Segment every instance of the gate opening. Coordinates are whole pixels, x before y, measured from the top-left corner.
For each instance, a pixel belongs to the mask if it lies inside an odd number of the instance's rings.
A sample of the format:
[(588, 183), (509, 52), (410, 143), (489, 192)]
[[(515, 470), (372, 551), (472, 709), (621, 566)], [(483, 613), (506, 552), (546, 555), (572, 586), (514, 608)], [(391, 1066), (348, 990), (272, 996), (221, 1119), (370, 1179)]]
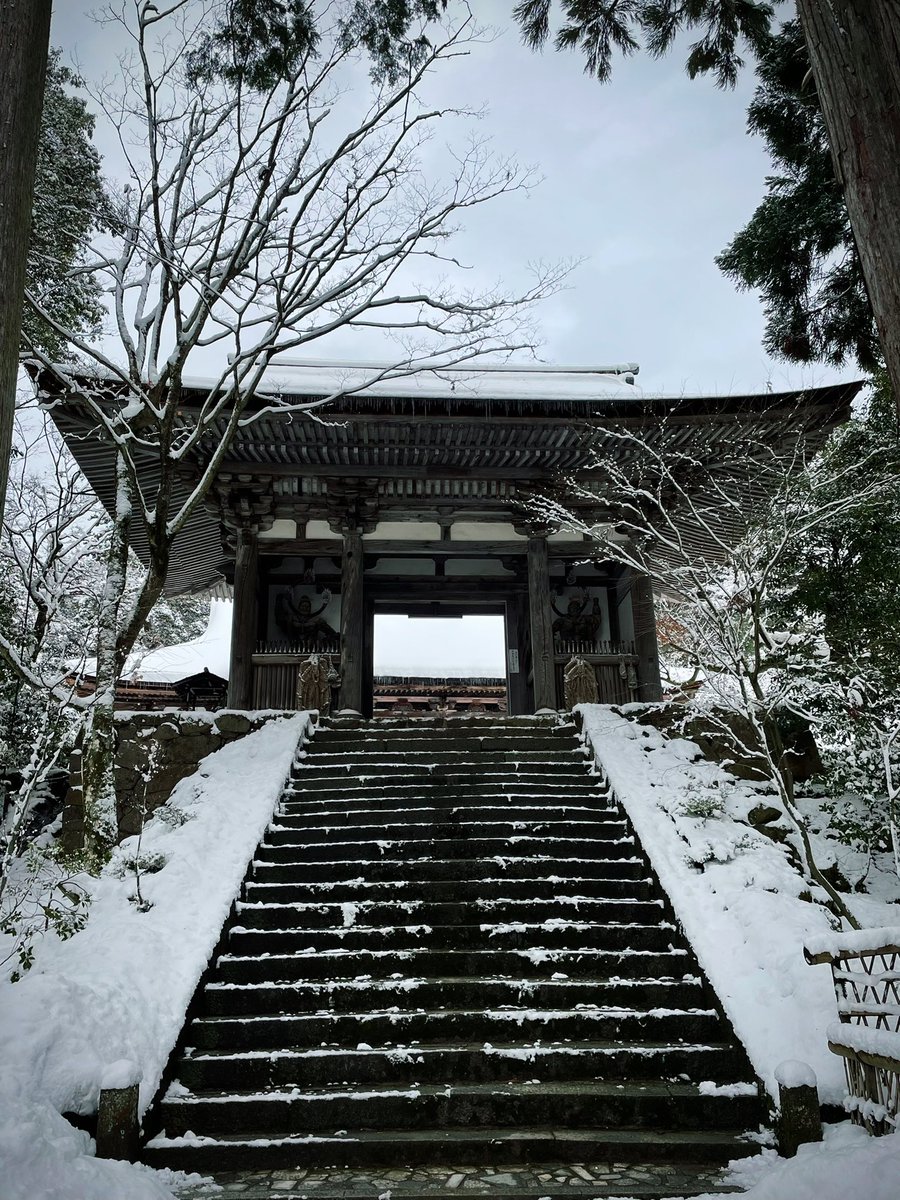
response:
[(373, 716), (447, 715), (469, 713), (504, 713), (508, 712), (505, 617), (502, 613), (431, 616), (376, 613), (374, 619), (374, 661)]

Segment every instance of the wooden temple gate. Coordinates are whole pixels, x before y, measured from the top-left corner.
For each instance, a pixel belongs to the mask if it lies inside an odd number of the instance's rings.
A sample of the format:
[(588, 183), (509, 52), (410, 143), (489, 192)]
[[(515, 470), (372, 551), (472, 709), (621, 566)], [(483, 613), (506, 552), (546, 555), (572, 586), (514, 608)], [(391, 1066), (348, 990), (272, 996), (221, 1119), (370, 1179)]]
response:
[[(214, 511), (232, 546), (234, 611), (229, 705), (238, 708), (283, 708), (289, 701), (299, 665), (311, 653), (328, 654), (340, 679), (338, 707), (371, 715), (373, 686), (373, 620), (379, 611), (443, 617), (489, 611), (502, 613), (505, 620), (508, 704), (513, 715), (560, 707), (563, 701), (562, 672), (575, 651), (594, 666), (601, 701), (656, 700), (661, 695), (651, 581), (611, 562), (598, 561), (585, 536), (540, 523), (536, 501), (557, 487), (563, 472), (588, 468), (596, 422), (582, 402), (535, 395), (503, 398), (455, 394), (442, 383), (435, 394), (338, 396), (323, 423), (270, 415), (242, 429), (216, 481)], [(617, 381), (617, 393), (635, 391)]]
[[(847, 414), (857, 384), (774, 395), (645, 399), (633, 385), (633, 368), (563, 369), (502, 367), (448, 370), (412, 379), (386, 380), (384, 368), (303, 366), (285, 364), (275, 392), (250, 403), (203, 508), (195, 510), (170, 557), (166, 591), (176, 593), (230, 584), (234, 606), (228, 703), (234, 708), (287, 708), (294, 703), (298, 665), (312, 653), (327, 655), (340, 679), (338, 706), (368, 714), (372, 707), (373, 621), (379, 611), (433, 616), (493, 611), (505, 617), (508, 703), (512, 714), (559, 708), (563, 701), (562, 672), (574, 654), (593, 665), (601, 702), (654, 701), (661, 695), (652, 585), (647, 575), (599, 558), (589, 538), (542, 522), (542, 499), (556, 499), (576, 515), (578, 527), (615, 526), (619, 516), (603, 504), (597, 455), (611, 450), (610, 429), (627, 427), (652, 440), (668, 422), (697, 455), (715, 463), (719, 438), (745, 437), (749, 454), (755, 446), (812, 437), (814, 446)], [(53, 404), (53, 417), (102, 501), (111, 509), (115, 490), (114, 448), (92, 435), (91, 415), (74, 392)], [(208, 399), (200, 383), (184, 390), (180, 419), (188, 425)], [(205, 464), (202, 444), (196, 462), (185, 462), (185, 495)], [(317, 417), (278, 407), (327, 400)], [(204, 437), (218, 446), (227, 433), (224, 414)], [(109, 381), (110, 404), (117, 403), (119, 384)], [(141, 556), (143, 530), (134, 530), (134, 547)], [(156, 468), (148, 454), (148, 480)], [(85, 380), (95, 396), (99, 383)]]

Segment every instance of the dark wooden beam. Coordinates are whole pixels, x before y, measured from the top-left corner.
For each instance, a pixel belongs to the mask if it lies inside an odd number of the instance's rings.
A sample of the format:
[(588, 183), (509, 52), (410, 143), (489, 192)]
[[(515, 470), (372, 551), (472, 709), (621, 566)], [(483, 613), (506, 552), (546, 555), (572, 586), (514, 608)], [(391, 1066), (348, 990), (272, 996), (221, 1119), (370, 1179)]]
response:
[[(222, 467), (222, 473), (237, 476), (259, 473), (276, 479), (314, 477), (372, 478), (379, 477), (432, 480), (504, 480), (549, 483), (559, 478), (560, 471), (573, 479), (586, 482), (603, 476), (600, 469), (577, 469), (570, 477), (564, 466), (536, 467), (507, 467), (478, 464), (470, 466), (435, 465), (409, 466), (396, 466), (386, 462), (382, 463), (370, 462), (359, 465), (336, 463), (300, 463), (292, 464), (231, 460)], [(547, 447), (543, 453), (559, 457), (557, 448)], [(358, 448), (363, 454), (367, 447), (362, 442)], [(582, 456), (577, 452), (573, 452), (573, 458)]]
[(365, 581), (366, 593), (376, 597), (387, 597), (394, 606), (394, 611), (404, 612), (403, 606), (407, 599), (421, 599), (434, 600), (436, 594), (452, 603), (466, 603), (476, 607), (483, 607), (486, 602), (494, 604), (496, 599), (486, 601), (486, 597), (497, 598), (525, 592), (526, 586), (524, 580), (500, 578), (491, 579), (463, 577), (448, 577), (437, 581), (435, 576), (415, 577), (403, 576), (391, 577), (367, 576)]
[[(459, 541), (418, 541), (365, 539), (362, 543), (365, 556), (404, 557), (408, 556), (437, 559), (482, 557), (497, 558), (509, 556), (526, 556), (528, 540), (506, 542), (498, 541), (471, 542)], [(339, 544), (338, 540), (279, 539), (266, 539), (260, 542), (260, 551), (263, 556), (333, 556)], [(549, 558), (580, 556), (586, 558), (590, 552), (590, 544), (583, 542), (562, 542), (548, 544)]]

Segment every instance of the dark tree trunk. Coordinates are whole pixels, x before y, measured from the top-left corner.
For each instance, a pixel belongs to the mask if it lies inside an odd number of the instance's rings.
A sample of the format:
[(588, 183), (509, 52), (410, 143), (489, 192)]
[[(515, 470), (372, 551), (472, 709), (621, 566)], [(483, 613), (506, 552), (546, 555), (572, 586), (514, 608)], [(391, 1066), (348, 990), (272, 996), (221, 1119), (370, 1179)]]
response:
[(895, 397), (900, 407), (900, 0), (797, 0), (798, 14), (804, 30), (818, 92), (830, 140), (837, 176), (842, 186)]
[(27, 252), (31, 220), (34, 176), (38, 145), (49, 40), (51, 0), (0, 0), (0, 28), (3, 32), (0, 53), (0, 262), (3, 266), (3, 285), (0, 289), (0, 520), (2, 524), (10, 458)]

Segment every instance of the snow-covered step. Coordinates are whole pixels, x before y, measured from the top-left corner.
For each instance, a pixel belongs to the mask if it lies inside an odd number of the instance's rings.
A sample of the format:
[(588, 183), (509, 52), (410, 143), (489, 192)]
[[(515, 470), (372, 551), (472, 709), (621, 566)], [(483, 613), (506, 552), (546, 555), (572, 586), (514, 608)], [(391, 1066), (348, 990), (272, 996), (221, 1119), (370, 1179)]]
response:
[(292, 774), (298, 779), (310, 768), (331, 768), (351, 774), (366, 773), (367, 768), (399, 768), (402, 773), (423, 771), (445, 773), (449, 767), (456, 775), (464, 772), (498, 774), (502, 771), (515, 774), (521, 770), (557, 775), (577, 775), (584, 760), (583, 755), (574, 756), (571, 760), (559, 758), (558, 752), (551, 749), (519, 749), (487, 752), (468, 742), (449, 749), (424, 748), (420, 750), (407, 749), (399, 753), (388, 750), (359, 750), (351, 752), (317, 753), (299, 757)]
[(560, 979), (483, 977), (422, 977), (406, 976), (377, 980), (366, 979), (304, 980), (291, 983), (233, 984), (216, 983), (208, 986), (203, 997), (203, 1015), (214, 1016), (303, 1012), (323, 1009), (352, 1012), (365, 1007), (390, 1007), (414, 1002), (422, 1007), (468, 1007), (478, 1004), (488, 1006), (517, 1004), (556, 1009), (587, 1004), (625, 1006), (632, 1002), (638, 988), (642, 1002), (655, 1007), (700, 1008), (704, 1002), (704, 987), (700, 977), (571, 980), (559, 973)]
[(503, 878), (489, 877), (479, 880), (420, 880), (414, 879), (368, 880), (358, 877), (342, 881), (274, 881), (254, 877), (245, 883), (242, 898), (248, 902), (275, 903), (330, 901), (337, 903), (382, 900), (428, 899), (433, 902), (471, 901), (474, 890), (479, 901), (507, 898), (518, 900), (551, 900), (557, 897), (580, 896), (593, 899), (607, 898), (634, 900), (649, 899), (654, 893), (653, 879), (649, 877), (634, 880), (610, 877), (553, 876), (549, 878)]
[(553, 778), (582, 775), (586, 760), (581, 755), (571, 758), (555, 758), (544, 752), (513, 752), (506, 761), (493, 754), (459, 750), (407, 756), (387, 753), (351, 756), (321, 754), (298, 758), (291, 775), (295, 781), (328, 775), (347, 777), (372, 774), (415, 778), (432, 775), (451, 777), (479, 774), (488, 779), (501, 776), (542, 776)]
[(429, 804), (410, 805), (401, 799), (388, 800), (379, 804), (346, 806), (302, 805), (282, 804), (275, 818), (278, 826), (305, 829), (346, 825), (358, 828), (388, 824), (422, 824), (457, 819), (467, 822), (490, 823), (513, 820), (521, 820), (557, 823), (571, 821), (617, 821), (621, 819), (620, 810), (568, 802), (562, 797), (555, 803), (534, 800), (524, 801), (512, 796), (485, 798), (444, 806)]
[(755, 1148), (742, 1134), (755, 1129), (763, 1115), (746, 1055), (735, 1040), (676, 922), (625, 815), (587, 761), (572, 726), (548, 720), (470, 720), (415, 723), (326, 721), (299, 760), (274, 818), (256, 852), (217, 957), (195, 1002), (159, 1119), (166, 1128), (147, 1147), (148, 1160), (192, 1170), (417, 1164), (615, 1161), (716, 1164)]
[(549, 975), (559, 971), (574, 978), (648, 975), (653, 977), (675, 975), (681, 971), (693, 974), (697, 968), (683, 947), (671, 947), (663, 952), (639, 949), (609, 950), (580, 945), (575, 948), (550, 949), (531, 945), (521, 949), (510, 949), (495, 941), (491, 947), (474, 950), (448, 950), (431, 947), (398, 950), (388, 947), (376, 949), (355, 949), (342, 946), (324, 950), (311, 945), (296, 953), (261, 957), (224, 954), (216, 961), (217, 977), (225, 982), (248, 982), (368, 976), (375, 978), (391, 976), (399, 969), (438, 975), (501, 973), (514, 977), (539, 966)]
[(627, 833), (618, 838), (597, 839), (583, 836), (564, 836), (557, 833), (530, 833), (526, 830), (514, 832), (505, 837), (461, 837), (375, 838), (370, 835), (351, 839), (308, 843), (301, 841), (271, 844), (267, 838), (258, 849), (255, 861), (293, 862), (298, 864), (317, 861), (377, 861), (381, 856), (404, 859), (501, 856), (505, 853), (551, 852), (558, 857), (575, 859), (600, 851), (607, 857), (632, 857), (637, 845), (635, 836)]
[(609, 797), (608, 790), (599, 779), (574, 777), (578, 782), (550, 782), (544, 777), (536, 783), (523, 778), (498, 777), (490, 784), (474, 776), (469, 780), (457, 780), (452, 784), (434, 775), (417, 779), (370, 776), (292, 781), (285, 792), (283, 810), (314, 811), (318, 806), (324, 810), (400, 804), (406, 809), (418, 807), (436, 808), (484, 804), (506, 805), (519, 798), (528, 803), (541, 803), (554, 806), (569, 803), (605, 808)]
[(550, 901), (503, 897), (497, 899), (471, 898), (465, 901), (447, 902), (404, 898), (389, 902), (362, 898), (356, 902), (330, 903), (326, 901), (276, 903), (241, 901), (236, 906), (239, 927), (278, 929), (378, 926), (389, 927), (402, 920), (439, 925), (502, 925), (511, 921), (552, 928), (561, 921), (636, 925), (641, 924), (674, 930), (674, 926), (660, 920), (663, 901), (657, 898), (639, 900), (601, 899), (561, 894)]
[(271, 929), (235, 926), (229, 945), (235, 956), (287, 956), (312, 950), (319, 951), (389, 949), (406, 952), (416, 952), (423, 948), (443, 950), (480, 950), (487, 942), (498, 950), (531, 950), (535, 952), (578, 951), (602, 949), (617, 953), (636, 949), (665, 952), (675, 936), (675, 927), (670, 923), (659, 926), (636, 922), (602, 923), (570, 918), (554, 918), (547, 922), (511, 921), (461, 925), (431, 925), (423, 921), (417, 923), (414, 916), (398, 916), (392, 925), (292, 928)]
[(757, 1117), (759, 1096), (755, 1083), (745, 1082), (724, 1088), (701, 1087), (693, 1083), (636, 1081), (628, 1078), (618, 1081), (549, 1081), (538, 1089), (528, 1082), (395, 1085), (363, 1090), (342, 1086), (270, 1089), (266, 1091), (191, 1092), (179, 1083), (173, 1084), (163, 1102), (163, 1118), (169, 1137), (193, 1131), (196, 1136), (230, 1132), (230, 1105), (240, 1105), (250, 1127), (285, 1134), (320, 1132), (328, 1134), (343, 1126), (358, 1130), (393, 1129), (446, 1129), (517, 1124), (525, 1127), (552, 1124), (565, 1127), (577, 1120), (583, 1127), (599, 1130), (641, 1125), (647, 1128), (685, 1125), (703, 1128), (730, 1122), (748, 1123)]
[(529, 879), (537, 877), (546, 879), (591, 878), (636, 880), (648, 877), (647, 861), (635, 853), (613, 857), (605, 856), (595, 848), (595, 856), (560, 858), (550, 855), (513, 853), (511, 847), (505, 854), (467, 855), (452, 859), (440, 859), (428, 854), (402, 859), (393, 858), (388, 851), (383, 857), (363, 863), (358, 859), (324, 860), (299, 864), (290, 861), (290, 856), (284, 856), (283, 861), (266, 861), (257, 856), (251, 865), (251, 879), (263, 882), (285, 881), (296, 882), (342, 882), (358, 877), (361, 869), (365, 869), (365, 878), (370, 881), (412, 880), (420, 883), (441, 880), (476, 884), (483, 878)]
[(444, 815), (430, 822), (384, 822), (380, 825), (351, 826), (343, 824), (289, 824), (287, 817), (277, 816), (267, 832), (266, 844), (333, 844), (339, 842), (357, 842), (361, 835), (377, 840), (439, 843), (445, 839), (497, 838), (509, 841), (518, 836), (537, 838), (545, 835), (558, 839), (583, 839), (620, 841), (628, 833), (626, 822), (620, 817), (603, 820), (592, 818), (559, 821), (523, 818), (514, 812), (504, 819), (477, 821), (462, 816)]
[(275, 1055), (266, 1051), (192, 1050), (177, 1064), (179, 1081), (195, 1090), (212, 1089), (329, 1086), (337, 1080), (352, 1086), (367, 1087), (405, 1079), (421, 1083), (445, 1083), (449, 1080), (482, 1081), (533, 1080), (623, 1079), (666, 1080), (686, 1077), (718, 1087), (749, 1079), (746, 1063), (730, 1041), (651, 1040), (622, 1041), (587, 1038), (576, 1043), (545, 1038), (527, 1040), (515, 1029), (500, 1029), (490, 1041), (380, 1046), (285, 1048)]
[(548, 730), (521, 731), (515, 728), (498, 728), (475, 726), (464, 732), (454, 729), (415, 729), (408, 725), (403, 729), (385, 730), (372, 733), (355, 731), (349, 732), (330, 730), (326, 738), (329, 751), (345, 750), (352, 753), (362, 750), (417, 750), (429, 748), (445, 749), (460, 744), (486, 751), (500, 751), (522, 749), (542, 749), (557, 753), (565, 749), (581, 750), (581, 745), (573, 726), (561, 727), (560, 731)]
[(748, 1139), (741, 1125), (722, 1130), (648, 1130), (644, 1128), (601, 1130), (586, 1128), (509, 1128), (505, 1126), (446, 1130), (339, 1131), (329, 1134), (298, 1134), (279, 1138), (262, 1129), (206, 1138), (190, 1134), (172, 1139), (160, 1134), (147, 1143), (147, 1159), (155, 1166), (183, 1167), (186, 1163), (195, 1171), (272, 1169), (309, 1166), (356, 1167), (376, 1165), (458, 1163), (462, 1165), (489, 1163), (620, 1161), (725, 1164), (731, 1160), (758, 1152), (758, 1143)]
[(575, 1009), (540, 1009), (515, 1006), (480, 1009), (419, 1009), (411, 1006), (395, 1011), (337, 1013), (326, 1010), (312, 1013), (199, 1018), (191, 1024), (191, 1041), (197, 1048), (278, 1049), (284, 1046), (314, 1046), (331, 1043), (401, 1043), (430, 1038), (492, 1041), (510, 1027), (531, 1038), (579, 1038), (652, 1039), (682, 1037), (695, 1041), (715, 1037), (720, 1016), (714, 1009), (654, 1009), (589, 1006)]

